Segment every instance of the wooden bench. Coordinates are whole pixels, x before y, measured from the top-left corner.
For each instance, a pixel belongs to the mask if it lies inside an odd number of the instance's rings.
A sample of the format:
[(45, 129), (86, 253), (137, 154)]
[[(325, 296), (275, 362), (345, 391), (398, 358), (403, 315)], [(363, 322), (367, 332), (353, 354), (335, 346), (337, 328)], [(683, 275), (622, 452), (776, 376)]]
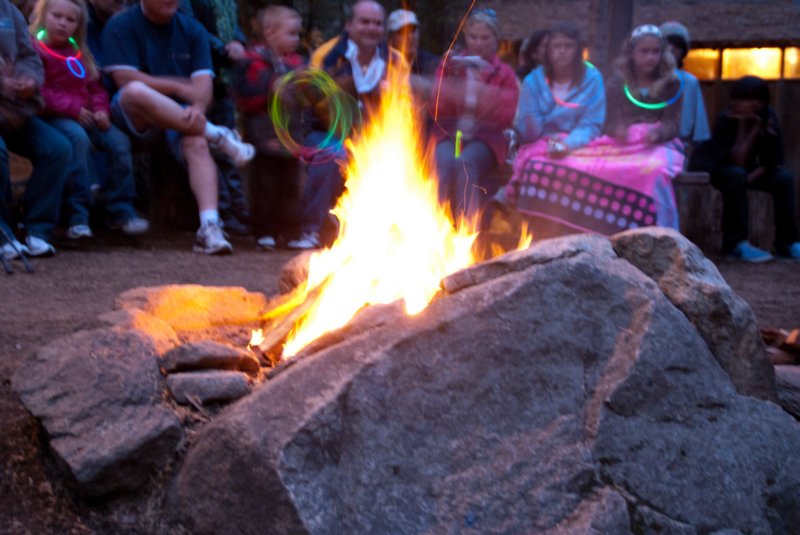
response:
[[(722, 197), (718, 190), (711, 185), (709, 174), (702, 172), (684, 172), (673, 181), (679, 213), (681, 233), (693, 242), (707, 255), (719, 255), (722, 242), (721, 218), (722, 214)], [(759, 247), (768, 251), (772, 250), (774, 237), (773, 206), (771, 194), (751, 189), (748, 193), (749, 208), (750, 242)]]

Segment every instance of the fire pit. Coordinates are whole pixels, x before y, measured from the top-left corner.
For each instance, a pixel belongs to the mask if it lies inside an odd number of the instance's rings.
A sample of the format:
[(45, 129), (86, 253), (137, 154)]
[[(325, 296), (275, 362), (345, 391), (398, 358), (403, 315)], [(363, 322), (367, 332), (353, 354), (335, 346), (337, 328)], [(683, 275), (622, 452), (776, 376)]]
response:
[(50, 342), (21, 366), (13, 384), (29, 411), (40, 420), (65, 477), (79, 493), (95, 497), (149, 492), (152, 514), (192, 533), (494, 533), (789, 532), (800, 523), (800, 425), (776, 405), (775, 380), (751, 310), (729, 288), (716, 269), (688, 240), (668, 229), (642, 229), (607, 238), (581, 235), (526, 246), (531, 239), (522, 233), (518, 250), (480, 264), (473, 254), (474, 223), (452, 223), (439, 205), (407, 118), (413, 115), (408, 93), (390, 90), (380, 117), (351, 148), (348, 191), (336, 208), (342, 230), (333, 247), (309, 258), (306, 276), (287, 275), (300, 284), (274, 299), (238, 288), (170, 287), (134, 289), (121, 295), (105, 326)]

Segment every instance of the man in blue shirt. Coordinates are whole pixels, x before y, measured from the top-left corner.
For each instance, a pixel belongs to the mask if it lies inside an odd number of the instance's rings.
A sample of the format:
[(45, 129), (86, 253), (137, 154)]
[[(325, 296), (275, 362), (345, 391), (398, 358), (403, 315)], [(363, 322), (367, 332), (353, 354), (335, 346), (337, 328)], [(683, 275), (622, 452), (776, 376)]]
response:
[(229, 254), (233, 249), (222, 231), (218, 211), (217, 172), (210, 150), (216, 150), (227, 155), (240, 167), (254, 156), (252, 145), (242, 143), (233, 131), (206, 121), (206, 110), (212, 99), (213, 71), (206, 32), (198, 22), (178, 12), (178, 0), (141, 0), (140, 5), (134, 6), (110, 20), (103, 33), (105, 69), (119, 90), (112, 99), (112, 116), (115, 123), (135, 139), (151, 139), (164, 129), (171, 148), (187, 166), (190, 185), (198, 205), (201, 226), (197, 233), (194, 250), (208, 254)]

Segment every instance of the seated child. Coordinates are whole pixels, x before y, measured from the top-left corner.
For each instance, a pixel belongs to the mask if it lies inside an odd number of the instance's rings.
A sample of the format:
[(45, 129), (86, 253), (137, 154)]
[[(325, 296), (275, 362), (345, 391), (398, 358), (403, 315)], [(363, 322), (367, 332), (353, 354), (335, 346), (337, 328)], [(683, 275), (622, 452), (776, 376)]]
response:
[[(300, 236), (300, 163), (280, 142), (270, 116), (270, 110), (276, 84), (279, 78), (303, 65), (302, 57), (296, 52), (300, 41), (301, 17), (295, 10), (281, 6), (270, 6), (259, 11), (257, 19), (259, 41), (254, 46), (247, 49), (245, 59), (239, 62), (234, 74), (234, 90), (244, 132), (244, 139), (255, 146), (256, 155), (249, 165), (247, 175), (252, 229), (261, 250), (273, 250), (279, 242), (288, 247), (297, 248)], [(299, 106), (290, 97), (279, 104), (289, 113), (290, 135), (299, 143), (301, 116)]]
[[(631, 228), (654, 225), (678, 228), (677, 210), (671, 179), (682, 171), (684, 156), (677, 138), (680, 116), (680, 90), (672, 59), (657, 27), (649, 25), (635, 29), (625, 46), (624, 54), (617, 62), (617, 71), (606, 86), (606, 131), (612, 135), (598, 137), (581, 148), (571, 150), (577, 130), (562, 139), (548, 140), (542, 139), (522, 147), (515, 162), (513, 178), (505, 192), (508, 199), (524, 215), (532, 219), (541, 218), (558, 223), (560, 234), (571, 232), (592, 232), (609, 235)], [(532, 221), (533, 232), (537, 232), (536, 221)]]
[(89, 224), (89, 214), (92, 197), (89, 161), (92, 145), (106, 153), (109, 159), (108, 177), (105, 181), (106, 199), (105, 207), (107, 225), (130, 235), (142, 234), (149, 229), (148, 221), (138, 216), (133, 205), (136, 192), (129, 138), (111, 123), (108, 97), (86, 42), (87, 12), (83, 0), (38, 0), (31, 25), (34, 47), (41, 59), (46, 75), (41, 91), (45, 104), (44, 115), (49, 123), (69, 140), (73, 148), (73, 158), (69, 167), (64, 192), (65, 201), (62, 211), (68, 221), (67, 237), (73, 239), (90, 238), (93, 234)]
[(711, 142), (713, 158), (710, 183), (722, 193), (723, 199), (722, 227), (723, 231), (723, 254), (749, 262), (763, 262), (773, 259), (771, 254), (750, 244), (748, 240), (748, 188), (771, 192), (774, 201), (775, 251), (778, 255), (795, 259), (800, 258), (800, 245), (794, 210), (796, 200), (793, 176), (784, 168), (783, 139), (777, 115), (769, 105), (770, 97), (768, 85), (759, 77), (747, 76), (737, 81), (732, 89), (729, 107), (720, 114), (714, 125)]

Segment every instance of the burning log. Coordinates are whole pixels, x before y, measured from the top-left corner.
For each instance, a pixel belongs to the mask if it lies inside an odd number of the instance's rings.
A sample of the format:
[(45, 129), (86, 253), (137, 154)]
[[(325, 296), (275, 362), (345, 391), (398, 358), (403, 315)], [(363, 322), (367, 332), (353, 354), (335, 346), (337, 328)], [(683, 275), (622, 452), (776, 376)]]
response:
[(272, 325), (263, 340), (256, 347), (275, 365), (281, 360), (283, 343), (301, 319), (311, 310), (331, 276), (329, 275), (318, 285), (309, 291), (302, 286), (297, 288), (283, 299), (279, 304), (263, 315), (261, 319), (265, 321), (278, 318), (276, 323)]

